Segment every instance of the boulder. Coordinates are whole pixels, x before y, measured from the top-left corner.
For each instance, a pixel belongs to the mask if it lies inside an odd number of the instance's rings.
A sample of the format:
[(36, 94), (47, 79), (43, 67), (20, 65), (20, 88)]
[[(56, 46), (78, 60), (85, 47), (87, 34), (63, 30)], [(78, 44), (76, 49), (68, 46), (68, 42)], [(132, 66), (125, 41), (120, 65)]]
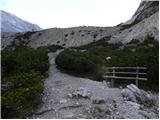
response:
[(127, 85), (128, 90), (129, 89), (137, 95), (140, 95), (141, 94), (141, 90), (135, 85), (133, 84), (129, 84), (131, 85)]
[(132, 91), (129, 89), (126, 88), (122, 89), (121, 93), (123, 97), (124, 97), (128, 100), (135, 102), (137, 101), (136, 98), (136, 97)]
[(153, 101), (151, 95), (145, 91), (143, 90), (141, 90), (136, 86), (132, 84), (131, 85), (127, 85), (127, 87), (123, 89), (122, 89), (121, 93), (123, 97), (127, 98), (127, 100), (134, 102), (135, 102), (146, 105), (152, 105)]

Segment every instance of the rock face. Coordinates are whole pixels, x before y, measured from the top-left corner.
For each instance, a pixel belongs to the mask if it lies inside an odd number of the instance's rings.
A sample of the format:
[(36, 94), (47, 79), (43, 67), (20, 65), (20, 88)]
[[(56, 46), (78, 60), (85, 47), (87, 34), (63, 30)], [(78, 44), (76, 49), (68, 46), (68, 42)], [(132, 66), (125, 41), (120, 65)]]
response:
[(4, 32), (19, 32), (34, 31), (38, 31), (42, 30), (38, 25), (30, 23), (21, 19), (14, 15), (7, 12), (1, 10), (0, 12), (1, 14), (1, 31)]
[(133, 40), (136, 40), (143, 41), (148, 35), (153, 37), (157, 40), (159, 40), (159, 1), (142, 1), (139, 7), (131, 19), (124, 23), (120, 25), (118, 25), (122, 27), (122, 28), (119, 33), (112, 36), (109, 42), (112, 43), (120, 42), (125, 43), (127, 43)]

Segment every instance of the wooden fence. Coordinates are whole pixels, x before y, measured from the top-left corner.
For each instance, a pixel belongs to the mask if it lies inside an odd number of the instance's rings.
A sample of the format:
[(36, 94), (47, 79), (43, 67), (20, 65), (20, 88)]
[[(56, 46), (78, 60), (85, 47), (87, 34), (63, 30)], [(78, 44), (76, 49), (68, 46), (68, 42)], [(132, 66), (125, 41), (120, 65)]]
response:
[[(138, 81), (140, 80), (145, 81), (148, 79), (143, 77), (140, 77), (140, 75), (146, 75), (146, 73), (144, 72), (140, 72), (142, 69), (143, 71), (147, 69), (146, 67), (107, 67), (108, 71), (106, 72), (107, 76), (104, 77), (107, 79), (111, 79), (111, 86), (114, 87), (114, 80), (118, 79), (118, 80), (122, 79), (123, 80), (135, 80), (136, 87), (137, 85), (138, 87)], [(132, 75), (132, 77), (128, 77), (128, 75)], [(119, 75), (124, 75), (122, 76)]]

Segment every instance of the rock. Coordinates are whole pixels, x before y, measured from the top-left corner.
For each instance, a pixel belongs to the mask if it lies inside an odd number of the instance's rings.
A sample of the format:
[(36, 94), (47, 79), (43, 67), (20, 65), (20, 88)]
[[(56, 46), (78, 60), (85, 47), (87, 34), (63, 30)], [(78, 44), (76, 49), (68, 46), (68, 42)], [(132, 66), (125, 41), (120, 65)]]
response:
[(130, 100), (134, 102), (136, 102), (137, 101), (135, 96), (133, 92), (126, 88), (125, 88), (123, 89), (122, 89), (121, 93), (123, 97), (124, 97), (128, 100)]
[(95, 104), (99, 105), (97, 104), (102, 105), (104, 104), (111, 108), (116, 108), (117, 106), (116, 102), (113, 98), (109, 97), (105, 98), (97, 97), (92, 97), (91, 99), (93, 104)]
[(105, 86), (101, 86), (102, 89), (105, 89), (107, 87)]
[(131, 85), (127, 85), (127, 89), (128, 88), (133, 92), (139, 95), (141, 94), (141, 90), (135, 85), (133, 84), (129, 84)]
[(104, 86), (105, 84), (107, 87), (107, 83), (104, 79), (102, 83), (103, 83)]
[(145, 91), (143, 90), (141, 90), (136, 86), (132, 84), (131, 85), (127, 85), (127, 87), (123, 89), (122, 89), (121, 93), (123, 97), (127, 98), (127, 100), (128, 100), (142, 104), (147, 105), (148, 106), (153, 105), (153, 97), (151, 97), (151, 95)]
[(146, 91), (142, 90), (141, 91), (142, 93), (140, 98), (139, 98), (141, 102), (142, 103), (148, 106), (150, 106), (154, 104), (153, 101), (153, 99), (150, 94), (149, 95)]
[(61, 104), (67, 103), (67, 100), (65, 99), (61, 99), (60, 101), (60, 105)]
[(152, 118), (148, 112), (144, 111), (139, 111), (139, 114), (143, 115), (144, 117), (148, 119), (152, 119)]
[(105, 60), (110, 60), (112, 58), (109, 56), (105, 58), (107, 59)]
[(93, 104), (104, 104), (105, 103), (105, 99), (104, 98), (96, 97), (92, 97), (91, 99)]
[(71, 85), (68, 85), (64, 86), (64, 89), (72, 89), (72, 86)]
[(113, 106), (115, 109), (117, 106), (116, 101), (112, 98), (111, 97), (107, 97), (105, 100), (105, 104), (106, 103)]
[(52, 91), (55, 91), (55, 88), (52, 88)]
[(140, 104), (138, 104), (134, 102), (129, 101), (125, 101), (127, 105), (128, 104), (132, 106), (136, 109), (139, 110), (140, 108)]
[(66, 95), (70, 98), (73, 98), (73, 95), (70, 93)]
[(82, 98), (80, 97), (85, 98), (90, 98), (91, 96), (91, 92), (88, 88), (84, 87), (80, 87), (80, 88), (76, 90), (71, 93), (68, 94), (68, 97), (73, 98)]
[(93, 119), (109, 119), (113, 118), (112, 119), (116, 117), (114, 116), (119, 116), (119, 112), (117, 115), (117, 111), (114, 111), (116, 110), (112, 107), (106, 104), (93, 104), (92, 108), (91, 109), (91, 115)]
[(62, 116), (62, 118), (69, 119), (73, 118), (74, 114), (71, 112), (67, 111), (63, 111)]
[(50, 107), (47, 107), (49, 108), (36, 112), (35, 111), (35, 115), (41, 115), (47, 112), (51, 111), (55, 111), (56, 110)]

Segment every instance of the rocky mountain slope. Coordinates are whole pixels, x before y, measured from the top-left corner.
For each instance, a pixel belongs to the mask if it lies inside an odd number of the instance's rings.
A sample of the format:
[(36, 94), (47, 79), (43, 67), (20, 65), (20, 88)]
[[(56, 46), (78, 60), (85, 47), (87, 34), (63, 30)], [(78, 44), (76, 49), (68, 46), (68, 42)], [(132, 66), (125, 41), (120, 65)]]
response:
[(113, 35), (110, 40), (109, 42), (114, 43), (114, 42), (118, 42), (127, 43), (133, 40), (136, 40), (143, 41), (148, 35), (153, 37), (157, 40), (159, 40), (159, 1), (142, 1), (139, 7), (131, 19), (124, 23), (120, 25), (122, 27), (118, 34)]
[(9, 13), (2, 10), (0, 11), (1, 15), (1, 32), (19, 32), (34, 31), (38, 31), (42, 30), (38, 25), (30, 23), (26, 21), (25, 21), (18, 17), (14, 15)]
[(157, 41), (159, 38), (159, 8), (159, 2), (157, 1), (142, 1), (139, 7), (131, 19), (124, 23), (113, 27), (94, 27), (88, 26), (68, 28), (55, 28), (43, 30), (44, 31), (35, 32), (28, 34), (27, 38), (23, 36), (26, 36), (26, 33), (16, 34), (17, 35), (12, 35), (12, 37), (4, 35), (2, 37), (2, 46), (5, 47), (10, 44), (11, 44), (11, 41), (17, 41), (14, 43), (22, 43), (22, 42), (29, 46), (36, 48), (36, 47), (55, 44), (56, 45), (60, 45), (64, 47), (79, 46), (86, 44), (103, 39), (103, 38), (107, 38), (106, 40), (112, 43), (118, 42), (127, 43), (133, 40), (136, 40), (143, 41), (148, 35), (154, 37)]

